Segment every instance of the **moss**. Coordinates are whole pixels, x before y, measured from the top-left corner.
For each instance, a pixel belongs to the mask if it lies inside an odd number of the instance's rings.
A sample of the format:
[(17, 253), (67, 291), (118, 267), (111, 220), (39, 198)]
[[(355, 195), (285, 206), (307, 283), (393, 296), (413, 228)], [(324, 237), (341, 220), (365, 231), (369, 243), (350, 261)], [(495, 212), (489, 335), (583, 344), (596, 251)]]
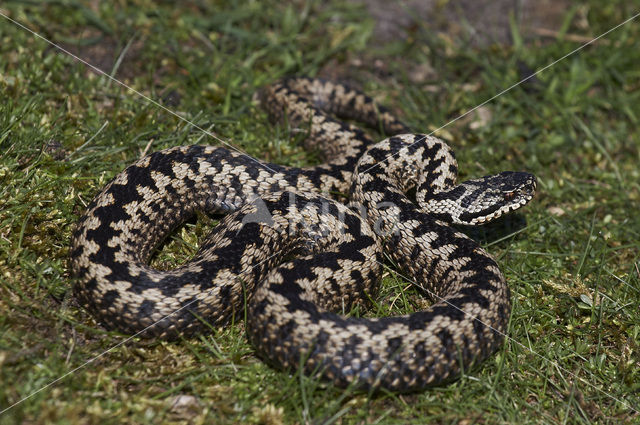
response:
[[(637, 25), (631, 23), (537, 75), (535, 81), (513, 89), (438, 131), (455, 149), (463, 178), (511, 169), (525, 169), (539, 176), (539, 195), (513, 222), (486, 228), (475, 234), (498, 260), (512, 288), (514, 306), (508, 338), (500, 352), (449, 385), (414, 394), (360, 394), (331, 387), (318, 379), (274, 371), (257, 358), (246, 341), (241, 321), (199, 337), (171, 343), (133, 340), (103, 330), (76, 304), (72, 296), (67, 257), (72, 227), (90, 200), (110, 178), (146, 152), (181, 144), (218, 142), (199, 131), (197, 126), (261, 159), (296, 165), (313, 163), (285, 127), (272, 125), (250, 99), (257, 88), (287, 74), (336, 76), (356, 84), (401, 114), (415, 130), (427, 132), (437, 129), (523, 78), (522, 69), (540, 69), (578, 46), (569, 39), (469, 50), (418, 26), (409, 39), (383, 44), (372, 41), (372, 22), (356, 3), (249, 1), (239, 2), (188, 1), (179, 6), (165, 2), (6, 2), (1, 11), (176, 113), (169, 113), (6, 20), (0, 27), (0, 296), (0, 410), (31, 396), (0, 416), (0, 423), (507, 423), (614, 423), (638, 420), (640, 319), (638, 315), (640, 238), (639, 112)], [(392, 272), (384, 281), (372, 315), (401, 314), (424, 306), (420, 293)], [(589, 38), (604, 32), (630, 15), (621, 2), (606, 3), (585, 0), (586, 26), (567, 29)], [(210, 223), (201, 219), (178, 230), (155, 259), (160, 266), (172, 266), (189, 257)]]

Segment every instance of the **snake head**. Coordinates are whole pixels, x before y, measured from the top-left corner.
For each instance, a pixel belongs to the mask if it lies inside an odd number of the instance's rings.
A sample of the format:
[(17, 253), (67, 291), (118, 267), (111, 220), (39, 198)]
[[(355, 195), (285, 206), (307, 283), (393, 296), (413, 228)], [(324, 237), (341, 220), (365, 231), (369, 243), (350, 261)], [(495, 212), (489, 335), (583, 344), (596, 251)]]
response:
[(536, 178), (531, 173), (506, 171), (498, 174), (465, 181), (447, 190), (437, 192), (426, 195), (419, 203), (424, 211), (446, 222), (465, 225), (477, 225), (486, 223), (525, 205), (533, 198), (536, 187)]
[(457, 202), (460, 212), (454, 216), (454, 222), (459, 224), (474, 225), (486, 223), (512, 211), (516, 210), (525, 205), (533, 198), (536, 188), (536, 179), (534, 175), (524, 172), (505, 171), (495, 175), (486, 176), (476, 179), (466, 181), (457, 186), (465, 189)]

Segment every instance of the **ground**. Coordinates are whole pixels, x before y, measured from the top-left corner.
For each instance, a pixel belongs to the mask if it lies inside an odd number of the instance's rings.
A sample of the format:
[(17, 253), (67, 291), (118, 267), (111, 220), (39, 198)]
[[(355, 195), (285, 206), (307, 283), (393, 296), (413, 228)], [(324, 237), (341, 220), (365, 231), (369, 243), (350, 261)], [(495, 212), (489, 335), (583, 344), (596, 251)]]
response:
[[(0, 9), (0, 103), (0, 412), (0, 423), (297, 423), (312, 424), (416, 423), (640, 423), (640, 385), (640, 170), (640, 87), (639, 20), (631, 21), (570, 56), (564, 56), (638, 12), (636, 2), (583, 0), (571, 2), (421, 2), (262, 1), (108, 2), (63, 0), (40, 2), (4, 1)], [(263, 160), (302, 166), (318, 160), (299, 146), (301, 134), (271, 123), (251, 98), (258, 88), (286, 75), (323, 76), (349, 82), (390, 107), (415, 130), (444, 136), (456, 152), (463, 179), (510, 169), (530, 171), (538, 176), (538, 193), (531, 205), (509, 220), (470, 233), (496, 258), (512, 289), (513, 311), (505, 345), (493, 356), (450, 384), (411, 394), (366, 394), (343, 390), (311, 377), (276, 371), (257, 358), (246, 339), (242, 321), (176, 342), (132, 339), (104, 330), (74, 301), (68, 263), (70, 233), (88, 203), (108, 180), (144, 153), (179, 144), (218, 143), (194, 125)], [(389, 270), (370, 315), (402, 314), (425, 305), (408, 283)], [(210, 224), (205, 216), (180, 228), (153, 259), (156, 266), (169, 267), (190, 257)], [(138, 92), (132, 91), (71, 57), (72, 53)], [(504, 90), (562, 57), (559, 61), (512, 90)], [(7, 18), (11, 18), (67, 51), (54, 47)]]

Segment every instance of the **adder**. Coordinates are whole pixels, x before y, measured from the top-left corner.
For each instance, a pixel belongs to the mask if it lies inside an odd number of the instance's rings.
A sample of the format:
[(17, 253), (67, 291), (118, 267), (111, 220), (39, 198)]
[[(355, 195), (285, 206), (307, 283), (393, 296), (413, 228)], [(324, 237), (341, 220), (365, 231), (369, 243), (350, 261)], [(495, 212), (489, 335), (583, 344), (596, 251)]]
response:
[[(473, 225), (487, 222), (528, 203), (536, 190), (535, 176), (522, 172), (506, 172), (456, 184), (457, 166), (452, 150), (439, 138), (410, 132), (404, 124), (366, 95), (335, 82), (293, 77), (262, 90), (260, 100), (271, 116), (297, 127), (309, 124), (305, 147), (323, 153), (325, 163), (314, 167), (298, 168), (262, 162), (223, 147), (197, 145), (174, 147), (150, 154), (123, 170), (97, 195), (79, 221), (72, 239), (71, 263), (77, 299), (107, 328), (150, 337), (172, 338), (202, 330), (204, 321), (217, 326), (246, 313), (248, 337), (259, 354), (272, 364), (285, 369), (303, 368), (307, 373), (319, 373), (338, 385), (398, 391), (416, 390), (456, 377), (462, 369), (485, 359), (501, 344), (510, 312), (510, 291), (495, 261), (478, 244), (453, 228), (450, 223)], [(345, 317), (342, 313), (376, 295), (385, 251), (408, 279), (424, 288), (435, 302), (427, 309), (396, 317)], [(225, 215), (187, 263), (166, 272), (148, 266), (150, 257), (163, 238), (197, 211)], [(377, 143), (348, 120), (356, 120), (393, 136)]]

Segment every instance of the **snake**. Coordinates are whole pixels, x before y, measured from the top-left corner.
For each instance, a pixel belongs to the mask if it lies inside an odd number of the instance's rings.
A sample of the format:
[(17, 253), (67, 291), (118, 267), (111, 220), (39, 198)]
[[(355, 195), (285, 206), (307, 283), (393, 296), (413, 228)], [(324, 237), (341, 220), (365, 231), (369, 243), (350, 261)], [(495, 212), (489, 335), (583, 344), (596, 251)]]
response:
[[(509, 287), (495, 260), (481, 246), (458, 229), (460, 225), (480, 225), (526, 205), (534, 196), (537, 181), (531, 173), (510, 171), (456, 183), (458, 166), (453, 151), (444, 141), (432, 135), (412, 133), (394, 114), (360, 91), (340, 83), (315, 78), (291, 77), (259, 90), (257, 98), (272, 120), (306, 131), (304, 148), (321, 153), (323, 164), (304, 168), (263, 162), (223, 146), (193, 145), (172, 147), (149, 154), (118, 173), (91, 202), (79, 220), (71, 239), (70, 262), (76, 299), (105, 328), (139, 336), (174, 339), (244, 318), (247, 336), (258, 356), (279, 369), (318, 375), (338, 386), (369, 390), (412, 391), (447, 382), (494, 353), (504, 339), (511, 308)], [(372, 317), (346, 314), (375, 300), (385, 263), (390, 261), (433, 302), (429, 307), (401, 316)], [(220, 218), (191, 260), (171, 270), (159, 270), (148, 265), (151, 257), (167, 235), (199, 211)], [(377, 142), (354, 121), (389, 136)]]

